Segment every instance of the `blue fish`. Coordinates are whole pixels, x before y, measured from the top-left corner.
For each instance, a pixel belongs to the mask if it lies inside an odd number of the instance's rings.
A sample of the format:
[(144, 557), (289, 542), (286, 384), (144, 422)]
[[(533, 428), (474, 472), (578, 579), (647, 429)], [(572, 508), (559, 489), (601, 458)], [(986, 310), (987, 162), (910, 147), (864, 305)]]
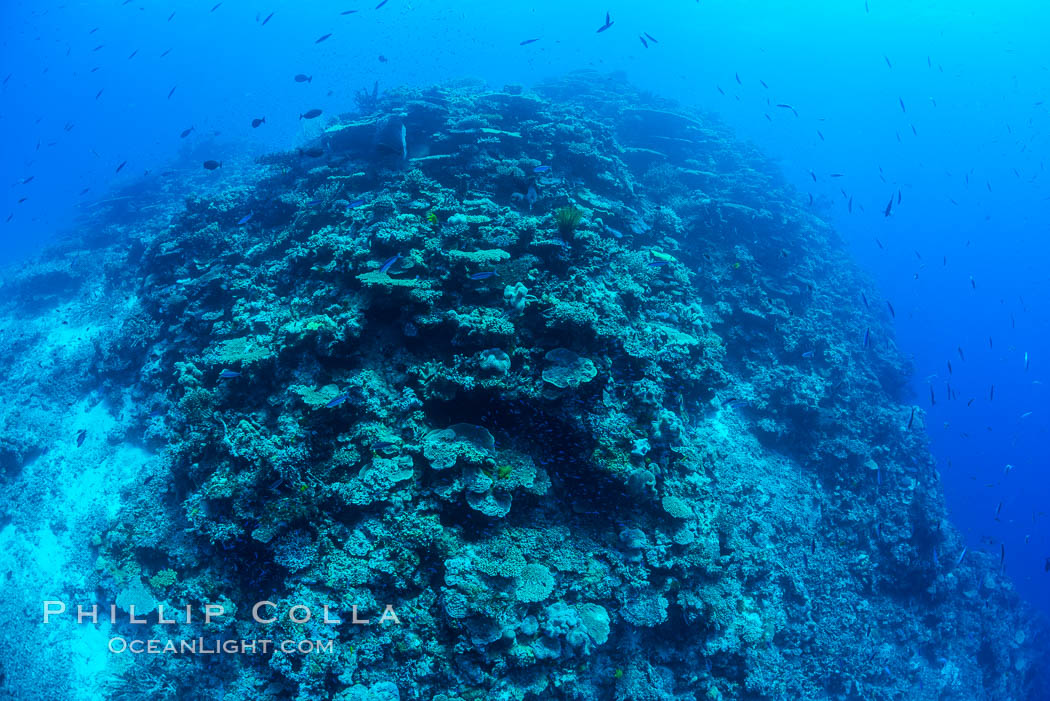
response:
[(814, 355), (814, 351), (808, 351), (803, 353), (802, 352), (802, 357), (805, 358), (812, 358)]
[(240, 226), (245, 224), (252, 219), (254, 213), (253, 209), (249, 214), (243, 217), (238, 221), (237, 225)]
[(313, 199), (306, 202), (307, 207), (308, 206), (316, 206), (322, 203), (322, 199)]
[(734, 399), (727, 402), (727, 406), (730, 408), (737, 408), (747, 406), (750, 404), (747, 400), (739, 399)]
[(655, 261), (648, 263), (648, 268), (657, 268), (662, 267), (668, 264), (668, 261), (664, 260), (658, 260), (660, 261)]
[(535, 167), (533, 172), (537, 174), (545, 173), (552, 169), (551, 167), (546, 165)]
[(496, 271), (487, 271), (469, 275), (471, 280), (483, 280), (491, 277), (496, 275)]
[(387, 273), (397, 261), (401, 258), (401, 254), (399, 253), (394, 256), (386, 260), (381, 267), (379, 272), (383, 273)]
[(863, 347), (866, 348), (869, 346), (870, 338), (870, 328), (867, 328), (864, 336), (863, 343)]
[(344, 392), (335, 397), (325, 404), (325, 408), (333, 408), (337, 407), (346, 402), (349, 397), (349, 392)]
[(219, 377), (222, 379), (232, 379), (240, 376), (240, 372), (226, 369), (221, 371)]
[(355, 208), (365, 204), (366, 200), (363, 198), (355, 200), (347, 205), (347, 209)]
[(78, 448), (82, 446), (86, 439), (87, 431), (84, 429), (82, 429), (77, 432), (76, 437), (76, 445)]

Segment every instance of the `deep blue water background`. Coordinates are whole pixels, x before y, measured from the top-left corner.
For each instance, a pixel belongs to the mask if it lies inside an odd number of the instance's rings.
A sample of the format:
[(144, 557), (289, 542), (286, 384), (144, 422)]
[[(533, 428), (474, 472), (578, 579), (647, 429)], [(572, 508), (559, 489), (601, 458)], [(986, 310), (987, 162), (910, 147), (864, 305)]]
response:
[[(920, 2), (860, 0), (841, 2), (521, 2), (392, 0), (377, 10), (374, 2), (306, 3), (232, 0), (192, 2), (107, 0), (73, 4), (8, 1), (0, 4), (0, 74), (0, 263), (29, 256), (108, 193), (141, 178), (200, 176), (200, 160), (244, 158), (295, 145), (321, 128), (297, 117), (314, 106), (332, 114), (353, 109), (356, 90), (478, 77), (497, 85), (532, 82), (579, 68), (623, 71), (640, 86), (709, 111), (778, 160), (788, 178), (827, 215), (895, 308), (898, 345), (915, 359), (915, 404), (922, 406), (953, 520), (973, 547), (997, 553), (1005, 544), (1007, 572), (1026, 598), (1050, 614), (1050, 576), (1043, 567), (1050, 554), (1048, 447), (1050, 196), (1045, 160), (1050, 139), (1050, 52), (1044, 40), (1050, 9), (1036, 2)], [(646, 49), (637, 36), (644, 31), (659, 40)], [(615, 24), (598, 35), (607, 10)], [(314, 76), (309, 84), (292, 81), (297, 72)], [(249, 127), (255, 117), (267, 118), (259, 130)], [(948, 380), (958, 397), (948, 401)], [(882, 214), (892, 196), (893, 215)]]

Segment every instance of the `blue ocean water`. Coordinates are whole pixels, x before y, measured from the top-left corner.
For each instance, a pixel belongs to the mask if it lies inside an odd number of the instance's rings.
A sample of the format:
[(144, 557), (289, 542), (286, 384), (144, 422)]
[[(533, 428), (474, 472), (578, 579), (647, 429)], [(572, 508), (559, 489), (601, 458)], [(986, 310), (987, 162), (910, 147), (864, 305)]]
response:
[(875, 282), (880, 295), (855, 301), (891, 315), (897, 347), (912, 363), (910, 402), (922, 410), (916, 420), (928, 435), (951, 521), (971, 552), (987, 551), (1031, 607), (1050, 617), (1050, 449), (1049, 243), (1050, 199), (1046, 161), (1050, 138), (1050, 52), (1044, 39), (1050, 11), (1033, 2), (736, 2), (576, 3), (408, 2), (147, 2), (33, 3), (14, 0), (1, 6), (0, 113), (0, 237), (5, 265), (30, 259), (62, 233), (91, 225), (93, 213), (114, 197), (126, 198), (128, 218), (160, 194), (177, 200), (200, 189), (202, 160), (230, 163), (301, 146), (318, 134), (319, 124), (300, 115), (313, 108), (330, 115), (357, 110), (356, 94), (475, 78), (495, 86), (538, 83), (580, 69), (622, 74), (638, 88), (711, 115), (774, 160), (807, 207), (835, 226), (856, 262)]

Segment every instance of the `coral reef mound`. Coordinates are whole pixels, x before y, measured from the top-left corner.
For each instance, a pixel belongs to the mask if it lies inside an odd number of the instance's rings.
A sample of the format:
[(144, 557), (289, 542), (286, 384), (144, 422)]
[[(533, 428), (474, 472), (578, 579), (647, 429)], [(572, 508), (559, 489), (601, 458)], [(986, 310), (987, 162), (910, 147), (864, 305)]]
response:
[[(507, 700), (532, 699), (1023, 699), (1040, 681), (1048, 639), (998, 570), (998, 554), (967, 552), (948, 521), (918, 409), (908, 404), (908, 366), (894, 345), (888, 319), (857, 302), (878, 297), (833, 233), (755, 150), (739, 143), (712, 118), (640, 93), (619, 79), (583, 72), (527, 90), (462, 83), (379, 94), (363, 111), (334, 120), (303, 151), (271, 154), (251, 164), (225, 163), (219, 186), (134, 216), (110, 217), (102, 207), (79, 234), (6, 278), (0, 354), (17, 369), (2, 381), (8, 402), (0, 419), (5, 607), (39, 606), (9, 590), (49, 589), (71, 600), (181, 608), (221, 602), (235, 616), (146, 629), (118, 620), (107, 633), (131, 637), (333, 641), (327, 654), (120, 655), (49, 670), (50, 684), (75, 699), (85, 670), (106, 670), (103, 698)], [(41, 662), (5, 654), (2, 687), (21, 694)], [(56, 537), (67, 575), (30, 561), (25, 549)], [(279, 615), (274, 623), (254, 623), (249, 608), (265, 598)], [(44, 635), (4, 614), (6, 634)], [(283, 615), (297, 604), (314, 612), (308, 623)]]

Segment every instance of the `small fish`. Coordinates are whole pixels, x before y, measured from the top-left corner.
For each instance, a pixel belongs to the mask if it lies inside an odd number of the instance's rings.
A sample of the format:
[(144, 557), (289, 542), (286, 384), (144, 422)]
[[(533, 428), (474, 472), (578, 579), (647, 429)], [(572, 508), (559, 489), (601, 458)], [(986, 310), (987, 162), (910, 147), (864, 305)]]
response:
[(994, 384), (990, 386), (989, 401), (994, 401)]
[(323, 42), (332, 36), (332, 33), (328, 33), (320, 37), (316, 40), (315, 39), (315, 44), (319, 44)]
[(297, 74), (294, 78), (295, 82), (300, 83), (312, 83), (312, 77), (304, 74)]
[(306, 205), (311, 207), (319, 205), (324, 201), (320, 199), (311, 199), (305, 203)]
[(98, 100), (101, 95), (103, 94), (104, 90), (104, 88), (98, 91), (95, 97), (95, 100)]
[(884, 54), (884, 59), (887, 65), (891, 70), (892, 68), (892, 64), (889, 58), (885, 55)]
[(399, 253), (392, 257), (391, 257), (384, 262), (379, 271), (380, 272), (386, 274), (398, 260), (403, 256)]
[[(797, 111), (790, 104), (780, 104), (775, 105), (779, 108), (789, 109), (797, 118), (799, 116)], [(832, 177), (838, 177), (837, 175)]]
[(851, 195), (848, 202), (848, 213), (852, 213), (853, 203), (853, 198)]
[(863, 342), (863, 347), (865, 348), (869, 347), (870, 341), (870, 327), (865, 330)]
[(950, 361), (947, 361), (947, 365), (950, 377), (953, 373), (953, 371), (952, 366)]
[(129, 55), (128, 60), (132, 59), (133, 58), (137, 55), (138, 51), (138, 49), (136, 49)]
[(726, 405), (730, 408), (737, 408), (746, 406), (750, 405), (748, 401), (743, 399), (729, 399)]
[(667, 265), (669, 261), (665, 260), (658, 260), (647, 263), (647, 267), (652, 268), (659, 268)]
[(128, 161), (126, 160), (119, 164), (114, 172), (118, 173), (124, 168)]
[(646, 32), (643, 32), (644, 36), (650, 41), (655, 44), (660, 42), (651, 35)]
[(494, 271), (487, 271), (483, 272), (475, 273), (469, 276), (471, 280), (480, 281), (495, 276), (497, 273)]
[(861, 291), (861, 296), (864, 306), (868, 309), (870, 309), (870, 307), (867, 299), (865, 294)]
[(388, 63), (388, 59), (384, 56), (386, 55), (379, 55), (378, 60), (382, 63)]
[(812, 358), (814, 355), (814, 351), (808, 351), (802, 353), (802, 357), (805, 358)]
[(191, 126), (191, 127), (182, 131), (180, 135), (180, 138), (185, 138), (191, 133), (194, 131), (195, 127)]
[(649, 47), (648, 43), (644, 37), (644, 36), (639, 35), (639, 39), (642, 44), (643, 44), (644, 48), (648, 49)]
[(524, 40), (519, 43), (519, 46), (525, 46), (536, 42), (539, 41), (539, 38), (531, 38), (533, 39), (528, 39)]
[(249, 222), (252, 218), (254, 214), (253, 210), (248, 214), (241, 218), (237, 223), (238, 226), (241, 226)]
[(912, 407), (907, 429), (910, 430), (912, 429), (915, 416), (915, 409), (916, 408)]
[(388, 0), (381, 0), (381, 1), (374, 9), (378, 10), (387, 4)]
[(300, 148), (298, 151), (301, 157), (305, 155), (306, 156), (312, 158), (318, 158), (324, 155), (325, 153), (324, 149), (320, 147), (311, 147), (304, 149)]
[(31, 182), (35, 179), (35, 176), (27, 176), (29, 177), (23, 179), (21, 184), (25, 185)]
[(222, 4), (222, 2), (220, 2), (216, 4), (211, 8), (210, 12), (215, 12)]
[(349, 392), (343, 392), (332, 399), (326, 403), (325, 407), (331, 409), (339, 406), (346, 402), (349, 397)]
[(930, 401), (931, 407), (936, 405), (935, 393), (934, 389), (931, 384), (929, 389), (930, 395)]
[(956, 568), (960, 565), (968, 551), (968, 547), (964, 547), (955, 564)]
[(357, 10), (347, 10), (347, 11), (340, 12), (341, 16), (346, 16), (357, 13), (359, 11)]
[(551, 170), (551, 167), (548, 165), (542, 165), (533, 169), (533, 173), (540, 174), (545, 173)]
[(203, 167), (208, 170), (214, 170), (222, 167), (222, 162), (214, 160), (207, 160), (203, 162)]
[(904, 103), (902, 98), (899, 97), (899, 103), (903, 113), (906, 113), (905, 103)]
[(322, 110), (314, 108), (309, 110), (306, 112), (299, 115), (300, 120), (305, 119), (314, 119), (322, 114)]
[(967, 403), (967, 407), (970, 407), (973, 403), (975, 400), (975, 398), (971, 398)]
[(825, 137), (824, 136), (820, 130), (816, 130), (818, 131), (816, 132), (818, 136), (822, 142), (825, 141)]
[(961, 349), (961, 346), (957, 347), (957, 352), (959, 355), (961, 360), (965, 362), (965, 356), (962, 348)]
[(891, 197), (884, 211), (884, 216), (889, 217), (892, 212), (892, 208), (894, 201), (893, 197)]
[(173, 95), (177, 88), (177, 86), (173, 87), (173, 89), (172, 87), (167, 96), (167, 99), (171, 99)]
[(889, 310), (891, 314), (891, 317), (895, 319), (895, 311), (893, 306), (891, 302), (887, 301), (887, 305)]
[(272, 12), (262, 21), (260, 26), (265, 26), (275, 14), (275, 12)]
[(86, 439), (87, 431), (84, 429), (82, 429), (77, 432), (75, 439), (77, 448), (81, 447), (84, 443)]
[(610, 18), (610, 14), (608, 11), (605, 16), (605, 23), (598, 29), (596, 33), (602, 33), (609, 29), (614, 23)]
[(366, 200), (361, 198), (351, 202), (347, 205), (347, 209), (355, 208), (365, 204)]
[(976, 284), (974, 276), (970, 276), (970, 281), (972, 289), (976, 289)]
[(170, 48), (160, 54), (159, 58), (163, 58), (166, 56), (170, 53), (172, 49)]
[(252, 128), (258, 128), (261, 124), (267, 123), (265, 117), (261, 118), (256, 118), (252, 120), (251, 124)]
[(219, 377), (222, 379), (231, 379), (239, 377), (241, 374), (240, 372), (226, 369), (225, 369), (220, 372)]
[(1029, 356), (1028, 352), (1024, 352), (1024, 368), (1026, 372), (1029, 370), (1030, 363), (1029, 360)]

